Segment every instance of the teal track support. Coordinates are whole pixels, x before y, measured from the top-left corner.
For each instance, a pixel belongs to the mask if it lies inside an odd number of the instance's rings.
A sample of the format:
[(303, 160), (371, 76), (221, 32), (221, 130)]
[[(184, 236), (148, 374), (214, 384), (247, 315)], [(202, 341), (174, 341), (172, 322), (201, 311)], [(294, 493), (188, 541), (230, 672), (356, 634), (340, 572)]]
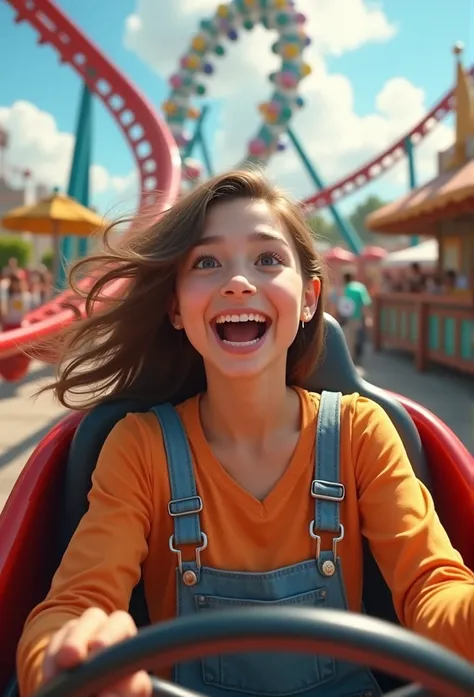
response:
[[(89, 206), (90, 190), (90, 171), (92, 147), (92, 95), (86, 84), (84, 84), (81, 99), (76, 131), (76, 138), (67, 193), (85, 206)], [(76, 239), (72, 236), (66, 236), (61, 239), (60, 250), (61, 258), (56, 285), (57, 289), (63, 289), (66, 284), (66, 268), (76, 255)], [(87, 252), (87, 238), (79, 238), (77, 254), (84, 257)]]
[[(77, 194), (69, 193), (85, 206), (89, 207), (90, 203), (90, 170), (92, 163), (93, 129), (92, 116), (92, 95), (88, 90), (89, 101), (89, 105), (87, 127), (83, 137), (84, 141), (83, 150), (83, 161), (81, 164), (81, 172), (79, 178), (78, 190)], [(87, 257), (89, 242), (88, 237), (77, 237), (77, 254), (79, 258)]]
[[(332, 204), (328, 206), (334, 220), (350, 250), (356, 255), (360, 255), (364, 248), (364, 244), (357, 232), (351, 224), (341, 216), (335, 205)], [(319, 190), (323, 190), (325, 187), (324, 183), (306, 154), (299, 140), (290, 127), (287, 132), (290, 139), (297, 152), (298, 155), (314, 184)]]
[(194, 150), (196, 146), (200, 143), (201, 139), (202, 126), (205, 118), (206, 118), (209, 109), (209, 105), (204, 105), (197, 120), (193, 136), (192, 138), (185, 148), (181, 156), (183, 160), (188, 157), (191, 157)]
[(192, 157), (194, 150), (199, 145), (201, 149), (207, 176), (209, 178), (214, 176), (214, 172), (209, 151), (203, 135), (203, 127), (204, 121), (209, 111), (209, 106), (205, 105), (202, 109), (199, 117), (197, 121), (193, 136), (191, 140), (182, 153), (182, 160), (188, 157)]
[(214, 172), (213, 167), (211, 161), (209, 150), (206, 142), (201, 127), (199, 137), (199, 144), (201, 148), (207, 175), (210, 178), (214, 176)]
[[(409, 185), (411, 191), (415, 189), (417, 185), (415, 168), (413, 143), (410, 137), (407, 137), (404, 142), (404, 146), (408, 161)], [(411, 245), (414, 246), (419, 243), (419, 236), (411, 236)]]

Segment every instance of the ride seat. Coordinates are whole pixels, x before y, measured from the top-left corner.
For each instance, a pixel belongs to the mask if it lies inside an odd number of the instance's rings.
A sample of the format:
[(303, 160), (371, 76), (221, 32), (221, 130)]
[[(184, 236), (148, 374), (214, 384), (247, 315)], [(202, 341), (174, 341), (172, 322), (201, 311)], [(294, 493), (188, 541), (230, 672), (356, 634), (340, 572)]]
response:
[[(420, 437), (413, 421), (402, 405), (383, 390), (370, 384), (359, 375), (353, 363), (341, 328), (334, 318), (326, 314), (325, 319), (326, 334), (324, 355), (319, 365), (304, 387), (315, 392), (326, 390), (350, 394), (356, 392), (378, 403), (386, 412), (394, 424), (403, 442), (417, 477), (429, 487), (429, 474)], [(82, 420), (72, 441), (66, 466), (62, 519), (60, 530), (60, 552), (62, 556), (88, 505), (87, 496), (91, 486), (91, 477), (104, 441), (115, 424), (129, 412), (146, 412), (154, 405), (150, 401), (122, 400), (118, 399), (95, 407)], [(397, 622), (390, 593), (366, 543), (364, 553), (364, 580), (363, 601), (366, 613), (391, 621)], [(149, 622), (142, 580), (132, 593), (130, 611), (140, 627)]]

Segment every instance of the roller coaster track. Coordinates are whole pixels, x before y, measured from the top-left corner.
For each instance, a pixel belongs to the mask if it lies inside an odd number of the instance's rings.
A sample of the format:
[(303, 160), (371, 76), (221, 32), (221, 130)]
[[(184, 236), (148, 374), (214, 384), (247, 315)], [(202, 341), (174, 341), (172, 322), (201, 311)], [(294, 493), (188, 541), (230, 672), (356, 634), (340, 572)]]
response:
[[(381, 153), (356, 170), (330, 186), (308, 198), (303, 203), (307, 206), (321, 208), (334, 204), (346, 196), (365, 186), (385, 173), (405, 156), (405, 143), (410, 138), (413, 145), (418, 145), (424, 138), (428, 136), (439, 121), (446, 117), (448, 113), (452, 111), (455, 105), (455, 92), (454, 88), (444, 95), (439, 101), (411, 130)], [(470, 76), (474, 77), (474, 65), (470, 70)]]
[(154, 108), (132, 83), (124, 77), (102, 53), (66, 16), (51, 0), (4, 0), (16, 10), (15, 23), (26, 22), (38, 32), (38, 45), (50, 44), (57, 51), (61, 63), (70, 64), (76, 72), (87, 84), (90, 90), (99, 97), (114, 119), (131, 149), (138, 169), (142, 202), (147, 204), (147, 196), (158, 190), (162, 195), (164, 208), (173, 202), (179, 191), (179, 155), (175, 143), (166, 126)]
[[(146, 98), (103, 54), (57, 6), (52, 0), (3, 0), (16, 11), (15, 23), (26, 22), (38, 32), (38, 45), (50, 44), (57, 52), (61, 63), (69, 64), (103, 103), (117, 123), (132, 151), (140, 177), (141, 204), (148, 204), (157, 190), (160, 194), (158, 210), (166, 207), (176, 199), (180, 184), (180, 162), (178, 149), (165, 123)], [(435, 125), (451, 111), (454, 105), (454, 90), (450, 90), (413, 129), (379, 155), (336, 183), (315, 194), (302, 203), (309, 207), (322, 208), (336, 202), (373, 181), (397, 163), (405, 154), (404, 144), (409, 137), (415, 146), (430, 133)], [(38, 340), (52, 334), (73, 319), (72, 312), (63, 310), (65, 302), (73, 302), (79, 311), (83, 310), (82, 302), (70, 291), (62, 294), (43, 307), (28, 315), (29, 326), (0, 335), (0, 359), (17, 354), (20, 346), (32, 345)]]
[[(166, 124), (146, 98), (102, 53), (51, 0), (3, 0), (15, 10), (15, 23), (26, 22), (38, 32), (38, 45), (50, 44), (57, 52), (61, 63), (70, 65), (102, 102), (114, 119), (131, 149), (139, 175), (141, 196), (140, 205), (156, 201), (157, 213), (174, 202), (179, 192), (181, 175), (179, 151)], [(65, 302), (73, 302), (81, 312), (83, 303), (71, 292), (65, 292), (43, 307), (28, 315), (29, 326), (0, 335), (0, 358), (18, 353), (18, 347), (28, 345), (51, 334), (60, 327), (72, 320), (72, 312), (63, 310)]]

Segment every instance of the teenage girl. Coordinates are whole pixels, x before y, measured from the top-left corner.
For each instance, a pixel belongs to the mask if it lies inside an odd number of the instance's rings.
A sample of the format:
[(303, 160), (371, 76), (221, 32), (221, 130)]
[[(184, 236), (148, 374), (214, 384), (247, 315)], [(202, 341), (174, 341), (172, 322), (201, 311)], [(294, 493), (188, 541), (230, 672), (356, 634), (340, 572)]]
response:
[[(89, 406), (118, 395), (149, 392), (158, 404), (181, 401), (176, 409), (160, 406), (146, 414), (130, 413), (116, 425), (105, 442), (94, 473), (88, 508), (63, 558), (46, 599), (29, 615), (18, 649), (18, 673), (22, 697), (27, 697), (60, 671), (79, 664), (96, 651), (133, 635), (137, 630), (128, 610), (131, 591), (143, 575), (151, 622), (226, 606), (274, 603), (361, 610), (362, 570), (362, 537), (366, 537), (392, 593), (399, 620), (410, 629), (432, 639), (472, 661), (474, 657), (474, 579), (439, 522), (428, 490), (416, 478), (394, 425), (378, 405), (357, 395), (312, 394), (301, 388), (322, 353), (324, 274), (299, 207), (257, 173), (238, 171), (216, 177), (188, 194), (149, 228), (128, 236), (120, 248), (95, 258), (98, 265), (107, 270), (88, 296), (91, 305), (108, 283), (123, 276), (131, 281), (121, 301), (73, 326), (61, 374), (54, 387), (60, 402), (74, 408), (67, 396), (79, 391), (91, 395)], [(331, 697), (382, 693), (369, 670), (320, 656), (265, 656), (243, 654), (222, 660), (213, 658), (176, 665), (173, 678), (180, 684), (214, 697), (237, 694)], [(115, 696), (146, 697), (151, 691), (148, 674), (140, 672), (110, 689)], [(169, 443), (185, 452), (180, 458), (165, 450)], [(334, 436), (341, 449), (329, 446)]]

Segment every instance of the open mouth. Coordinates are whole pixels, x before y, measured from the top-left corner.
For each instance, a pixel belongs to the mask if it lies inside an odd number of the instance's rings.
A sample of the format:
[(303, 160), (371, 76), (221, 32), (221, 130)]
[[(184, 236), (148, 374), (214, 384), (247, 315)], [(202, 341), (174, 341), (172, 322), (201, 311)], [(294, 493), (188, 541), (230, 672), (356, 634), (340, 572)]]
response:
[(228, 346), (245, 348), (256, 345), (263, 340), (271, 324), (271, 320), (263, 314), (257, 313), (234, 313), (226, 315), (223, 314), (216, 317), (213, 321), (215, 331), (220, 341)]

